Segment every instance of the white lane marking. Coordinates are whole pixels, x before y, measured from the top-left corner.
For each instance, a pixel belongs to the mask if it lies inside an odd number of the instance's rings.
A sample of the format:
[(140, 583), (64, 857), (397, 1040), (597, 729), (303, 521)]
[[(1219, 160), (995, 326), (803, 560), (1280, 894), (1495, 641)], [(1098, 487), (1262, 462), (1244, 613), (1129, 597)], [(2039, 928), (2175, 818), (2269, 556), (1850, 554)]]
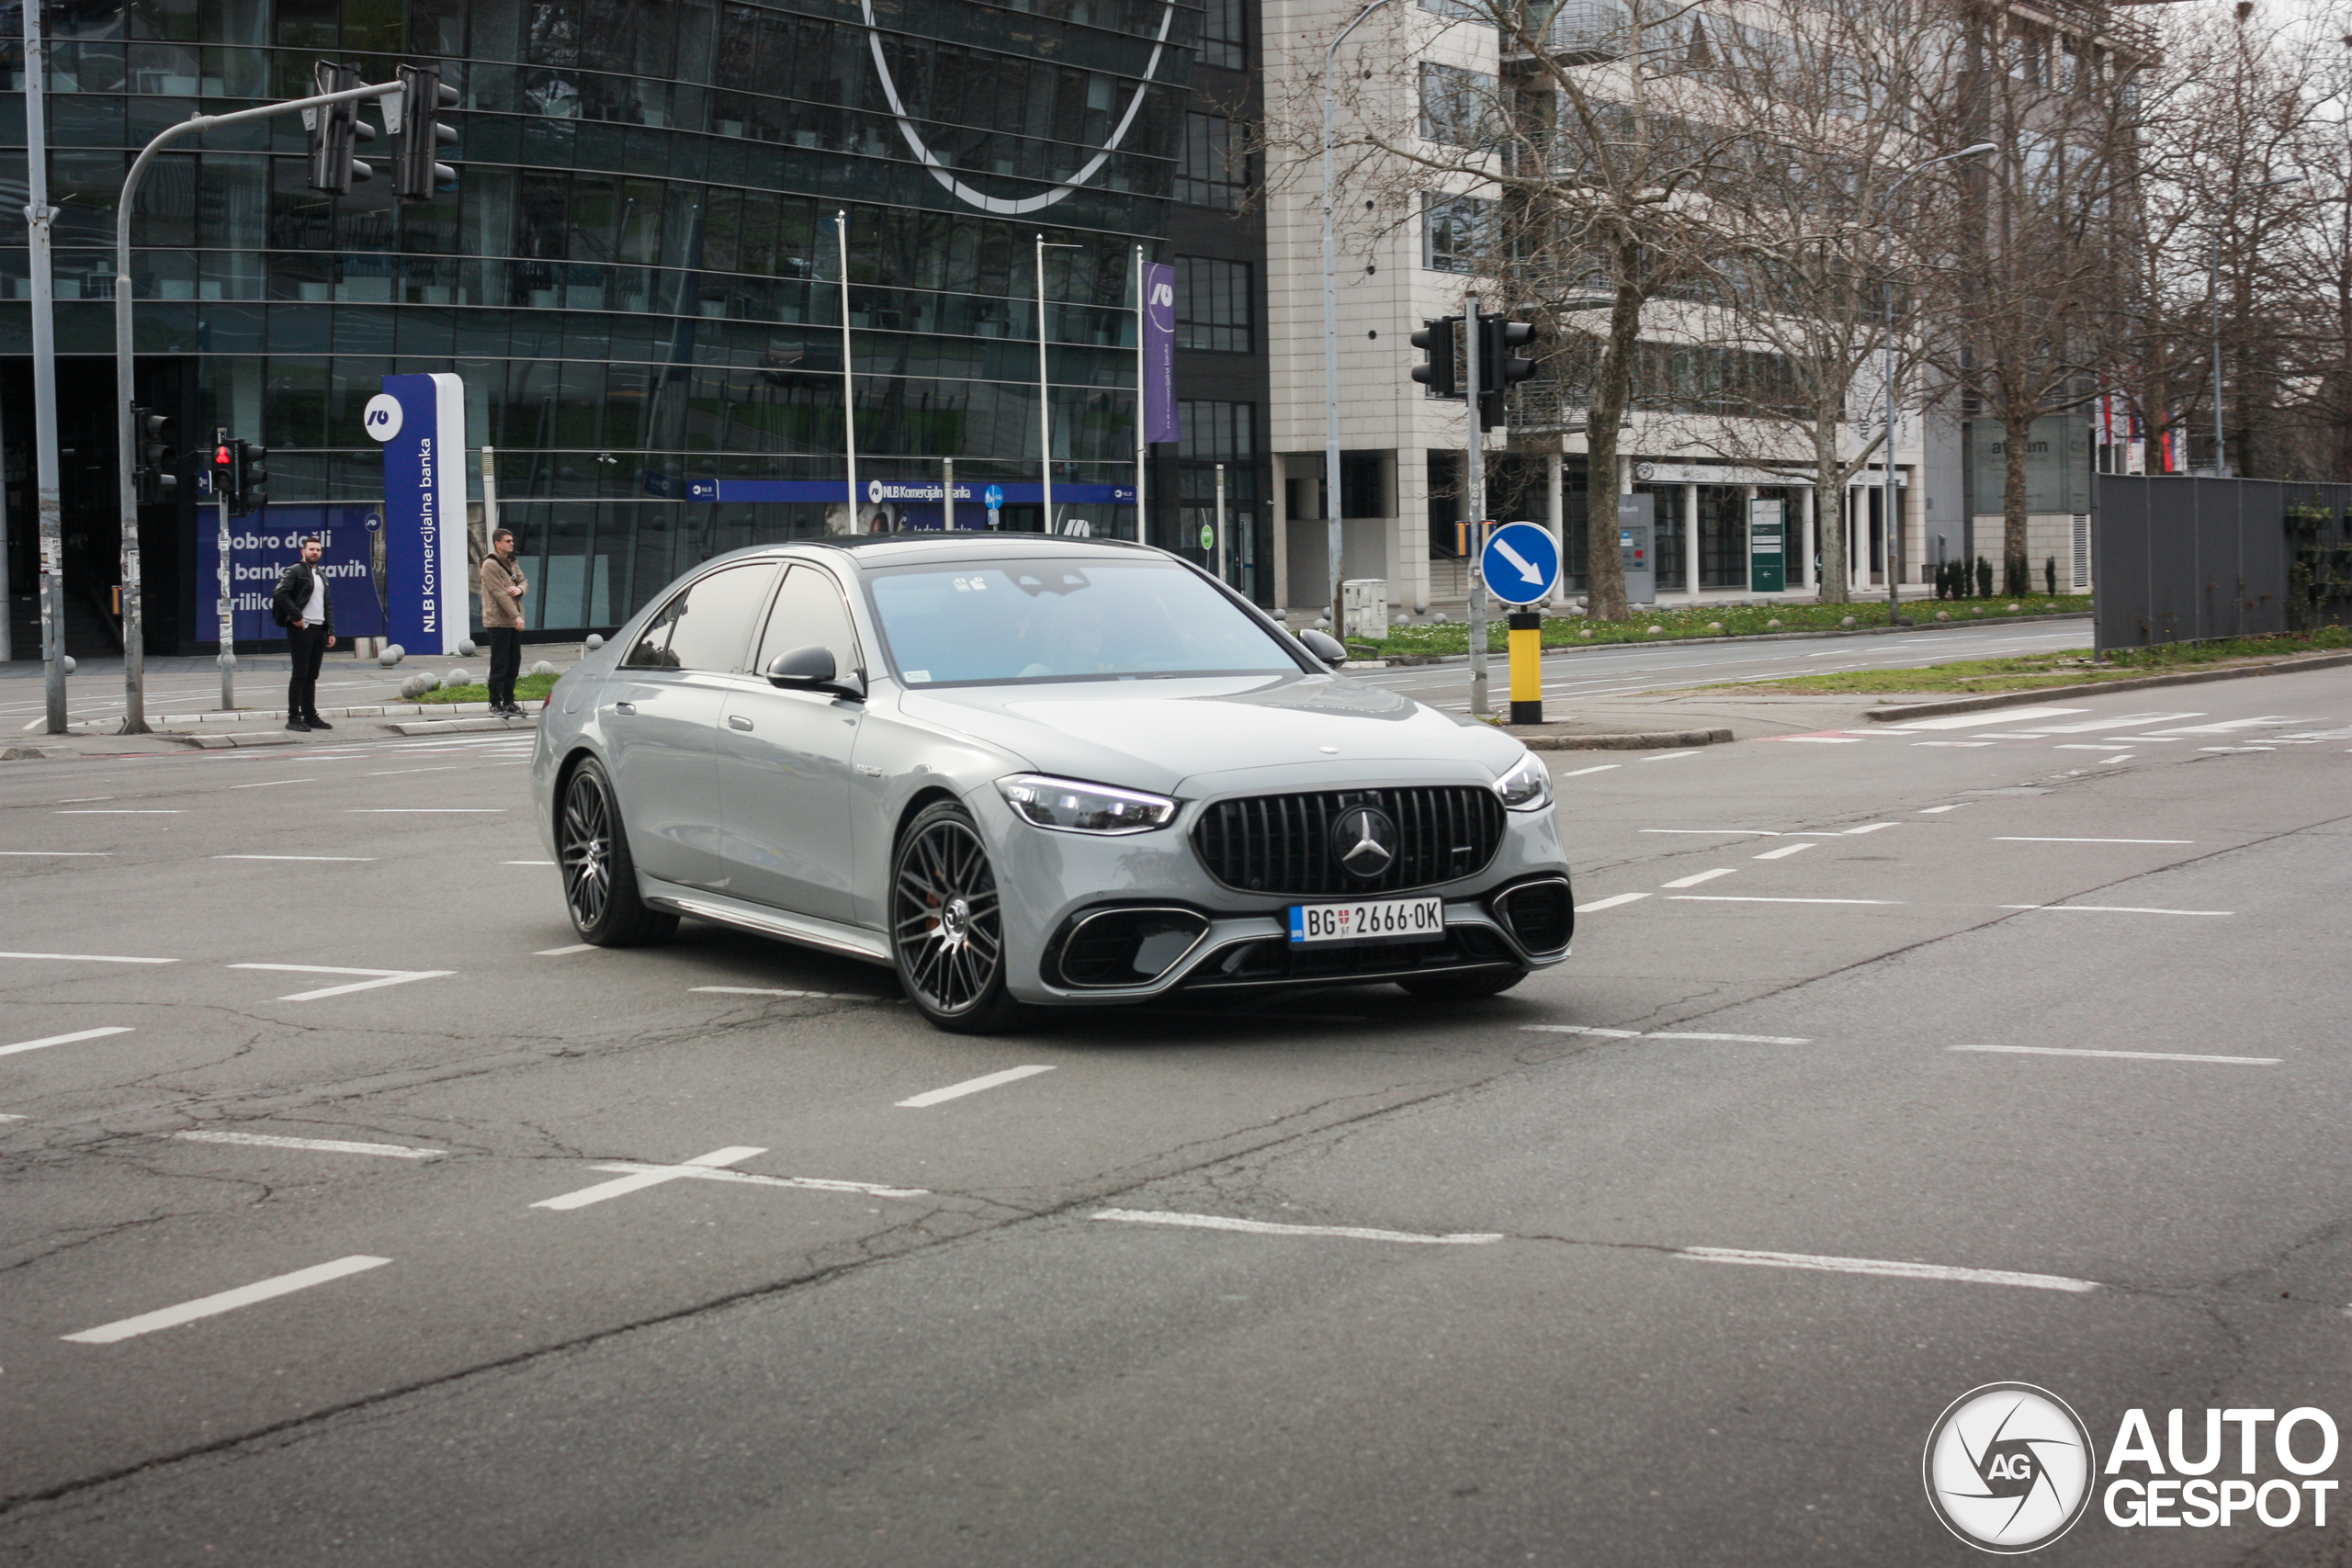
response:
[(1575, 907), (1575, 912), (1580, 914), (1594, 912), (1628, 904), (1650, 897), (1646, 892), (1634, 892), (1613, 896)]
[(2218, 917), (2233, 915), (2235, 911), (2194, 910), (2133, 907), (2051, 905), (2004, 905), (1997, 908), (2019, 910), (2033, 910), (2101, 912), (2122, 912), (2164, 915), (2179, 915)]
[(336, 855), (292, 855), (242, 853), (215, 855), (209, 858), (229, 860), (339, 863), (373, 863), (378, 857), (340, 856)]
[(1050, 1065), (1026, 1065), (987, 1075), (920, 1094), (895, 1103), (899, 1108), (925, 1108), (1054, 1070)]
[(356, 1255), (168, 1308), (62, 1337), (68, 1343), (106, 1344), (178, 1325), (386, 1265), (390, 1258)]
[(1555, 776), (1562, 778), (1569, 778), (1587, 775), (1618, 768), (1623, 764), (1601, 764), (1572, 771)]
[(1966, 748), (1991, 746), (1995, 742), (1988, 740), (1965, 740), (1962, 741), (1917, 741), (1911, 744), (1920, 747)]
[(2132, 752), (2126, 752), (2121, 754), (2107, 756), (2099, 760), (2102, 764), (2117, 763), (2132, 760), (2136, 753)]
[(1657, 754), (1644, 759), (1645, 761), (1655, 761), (1701, 754), (1699, 750), (1687, 750)]
[(2198, 748), (2199, 751), (2206, 752), (2241, 754), (2263, 754), (2274, 750), (2268, 746), (2250, 745), (2248, 746), (2211, 746)]
[(0, 1046), (0, 1056), (134, 1032), (130, 1026), (107, 1026)]
[(1770, 1036), (1722, 1032), (1669, 1031), (1642, 1032), (1570, 1025), (1535, 1024), (1519, 1026), (1524, 1032), (1562, 1032), (1609, 1038), (1644, 1038), (1796, 1045), (1813, 1043), (1809, 1038)]
[(57, 804), (61, 806), (94, 804), (111, 801), (118, 797), (102, 796), (98, 797), (69, 797), (60, 800)]
[(1944, 805), (1933, 807), (1920, 808), (1920, 814), (1938, 814), (1958, 809), (1968, 804), (1963, 802)]
[(1108, 1209), (1091, 1215), (1093, 1220), (1273, 1235), (1329, 1237), (1429, 1245), (1486, 1245), (1505, 1239), (1501, 1233), (1422, 1234), (1363, 1227), (1290, 1224), (1204, 1214)]
[(2078, 1048), (2062, 1048), (2008, 1045), (1977, 1045), (1962, 1044), (1947, 1047), (1949, 1051), (1974, 1053), (2007, 1054), (2238, 1065), (2280, 1065), (2281, 1058)]
[(2180, 736), (2223, 734), (2249, 728), (2308, 721), (2284, 716), (2263, 716), (2191, 727), (2170, 727), (2157, 734)]
[(29, 1119), (24, 1115), (15, 1114), (0, 1114), (0, 1122), (11, 1122)]
[(47, 960), (149, 964), (163, 964), (178, 963), (178, 959), (126, 956), (22, 952), (0, 952), (0, 959)]
[(2100, 1289), (2097, 1282), (2061, 1276), (1850, 1258), (1696, 1247), (1679, 1249), (1676, 1256), (1698, 1261), (1887, 1276), (1897, 1278), (1992, 1284), (2081, 1293)]
[(2075, 724), (2035, 727), (2033, 733), (2043, 736), (2090, 733), (2104, 729), (2129, 728), (2203, 716), (2200, 712), (2149, 713), (2120, 718), (2105, 718)]
[(111, 858), (112, 852), (20, 851), (0, 851), (0, 856), (23, 857), (85, 858)]
[(1660, 1031), (1650, 1032), (1649, 1038), (1795, 1045), (1811, 1043), (1810, 1039), (1796, 1037), (1783, 1037), (1720, 1032)]
[(2120, 751), (2128, 751), (2133, 749), (2130, 743), (2073, 743), (2059, 745), (2052, 749), (2064, 750), (2083, 750), (2109, 752)]
[(550, 861), (524, 860), (522, 861), (511, 861), (501, 863), (504, 865), (553, 867), (558, 863)]
[(2044, 706), (2022, 708), (1990, 713), (1972, 714), (1906, 721), (1906, 727), (1914, 729), (1939, 730), (1964, 728), (2006, 722), (2012, 723), (2085, 713), (2091, 710), (2076, 707)]
[(1785, 836), (1775, 830), (1743, 829), (1643, 829), (1639, 832), (1650, 834), (1763, 836), (1770, 837)]
[(1801, 897), (1777, 897), (1679, 894), (1671, 896), (1675, 901), (1714, 901), (1850, 905), (1897, 905), (1905, 901), (1838, 898)]
[(442, 765), (433, 767), (386, 771), (368, 773), (363, 776), (395, 776), (440, 771), (457, 771), (456, 765)]
[(595, 944), (586, 943), (578, 943), (544, 950), (538, 950), (533, 954), (539, 956), (552, 956), (571, 954), (594, 950)]
[(279, 779), (232, 785), (232, 789), (244, 789), (259, 787), (272, 787), (284, 784), (305, 784), (317, 781), (311, 779)]
[(1811, 843), (1798, 843), (1771, 850), (1752, 857), (1758, 860), (1775, 860), (1788, 857), (1817, 846)]
[(59, 815), (162, 815), (185, 814), (181, 808), (99, 808), (91, 809), (59, 810), (53, 813)]
[(2085, 838), (2023, 836), (1994, 836), (1994, 841), (2095, 843), (2175, 845), (2194, 844), (2194, 840), (2162, 839)]
[(1893, 822), (1875, 822), (1844, 829), (1845, 834), (1850, 836), (1868, 834), (1878, 830), (1898, 825)]
[(348, 808), (346, 814), (503, 814), (507, 808)]
[(1784, 741), (1834, 744), (1850, 744), (1860, 743), (1859, 738), (1837, 736), (1792, 735), (1774, 738)]
[(1661, 885), (1664, 888), (1680, 888), (1697, 886), (1722, 876), (1735, 874), (1735, 868), (1716, 868), (1679, 878)]
[(766, 1152), (763, 1147), (728, 1146), (676, 1166), (639, 1166), (620, 1180), (605, 1182), (533, 1203), (531, 1207), (564, 1211), (576, 1209), (687, 1177), (695, 1171), (730, 1165)]
[(865, 993), (839, 993), (813, 990), (719, 986), (689, 987), (690, 992), (733, 995), (761, 996), (795, 998), (842, 999), (865, 1002), (879, 1002), (902, 998), (887, 998)]
[(379, 969), (257, 963), (229, 964), (230, 968), (329, 975), (357, 975), (376, 977), (362, 981), (288, 995), (276, 998), (284, 1001), (303, 1001), (322, 998), (427, 978), (441, 977), (456, 973), (452, 971), (397, 971)]
[(416, 1159), (438, 1158), (448, 1152), (441, 1149), (339, 1140), (315, 1139), (229, 1132), (185, 1131), (172, 1134), (177, 1140)]

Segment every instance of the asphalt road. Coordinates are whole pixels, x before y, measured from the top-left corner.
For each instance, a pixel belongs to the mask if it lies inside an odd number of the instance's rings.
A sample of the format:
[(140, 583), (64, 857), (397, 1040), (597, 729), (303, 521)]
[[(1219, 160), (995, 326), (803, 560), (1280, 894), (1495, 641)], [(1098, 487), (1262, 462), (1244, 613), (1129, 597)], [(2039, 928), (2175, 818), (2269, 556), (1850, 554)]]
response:
[[(2186, 1408), (2192, 1457), (2206, 1408), (2352, 1411), (2344, 911), (2352, 897), (2352, 678), (2332, 670), (1661, 753), (1554, 755), (1584, 908), (1574, 959), (1503, 997), (1464, 1006), (1341, 989), (1264, 1011), (1075, 1014), (1029, 1036), (976, 1042), (929, 1032), (880, 973), (692, 923), (664, 950), (578, 949), (524, 799), (526, 738), (511, 735), (0, 764), (0, 1562), (11, 1564), (1935, 1564), (1981, 1561), (1929, 1511), (1920, 1450), (1939, 1411), (1980, 1383), (2022, 1380), (2067, 1400), (2106, 1456), (2127, 1410)], [(2100, 1565), (2342, 1562), (2352, 1551), (2339, 1491), (2325, 1523), (2128, 1529), (2091, 1510), (2047, 1559)], [(2293, 1482), (2262, 1428), (2249, 1486)]]

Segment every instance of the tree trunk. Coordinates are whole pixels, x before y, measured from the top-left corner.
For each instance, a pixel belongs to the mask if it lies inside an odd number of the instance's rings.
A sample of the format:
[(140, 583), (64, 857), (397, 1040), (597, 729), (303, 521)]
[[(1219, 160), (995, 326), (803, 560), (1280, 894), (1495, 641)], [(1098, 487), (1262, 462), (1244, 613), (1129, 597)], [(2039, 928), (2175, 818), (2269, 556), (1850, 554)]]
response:
[(1847, 558), (1844, 502), (1846, 471), (1837, 456), (1838, 425), (1834, 417), (1815, 420), (1813, 426), (1815, 449), (1815, 526), (1821, 547), (1817, 601), (1826, 604), (1843, 604), (1850, 601)]
[(2024, 576), (2030, 590), (2030, 575), (2027, 564), (2027, 466), (2035, 411), (2020, 412), (2013, 408), (2005, 413), (2003, 421), (2005, 438), (2003, 584), (2005, 592), (2020, 592), (2019, 579)]
[(1587, 421), (1588, 615), (1599, 619), (1622, 621), (1629, 615), (1623, 559), (1618, 541), (1617, 503), (1620, 491), (1618, 446), (1621, 423), (1629, 402), (1634, 347), (1640, 323), (1641, 292), (1630, 284), (1620, 282), (1612, 303), (1608, 334), (1598, 367)]

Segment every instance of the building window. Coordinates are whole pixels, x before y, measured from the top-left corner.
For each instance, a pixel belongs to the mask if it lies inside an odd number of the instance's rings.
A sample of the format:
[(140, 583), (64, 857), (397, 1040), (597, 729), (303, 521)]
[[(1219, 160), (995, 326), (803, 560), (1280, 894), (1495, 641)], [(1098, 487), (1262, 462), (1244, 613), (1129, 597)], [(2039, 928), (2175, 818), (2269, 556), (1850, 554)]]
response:
[(1340, 454), (1341, 516), (1345, 518), (1384, 518), (1391, 514), (1386, 501), (1385, 466), (1388, 453), (1377, 451), (1352, 451)]
[(1252, 269), (1250, 264), (1206, 258), (1179, 256), (1174, 260), (1177, 270), (1176, 341), (1180, 348), (1227, 353), (1250, 353), (1252, 348)]
[(1246, 70), (1246, 0), (1205, 0), (1198, 59), (1203, 64), (1237, 71)]
[(1254, 403), (1180, 400), (1179, 411), (1182, 431), (1178, 457), (1182, 460), (1248, 462), (1255, 460)]
[(1483, 198), (1425, 194), (1423, 265), (1426, 269), (1457, 273), (1472, 273), (1487, 241), (1487, 229), (1494, 202)]
[(1231, 211), (1239, 209), (1250, 185), (1250, 160), (1244, 140), (1229, 118), (1222, 116), (1188, 112), (1185, 117), (1183, 146), (1176, 180), (1175, 197), (1181, 203)]
[(1496, 86), (1495, 77), (1453, 65), (1424, 62), (1419, 64), (1420, 134), (1425, 140), (1464, 147), (1476, 147), (1487, 140)]

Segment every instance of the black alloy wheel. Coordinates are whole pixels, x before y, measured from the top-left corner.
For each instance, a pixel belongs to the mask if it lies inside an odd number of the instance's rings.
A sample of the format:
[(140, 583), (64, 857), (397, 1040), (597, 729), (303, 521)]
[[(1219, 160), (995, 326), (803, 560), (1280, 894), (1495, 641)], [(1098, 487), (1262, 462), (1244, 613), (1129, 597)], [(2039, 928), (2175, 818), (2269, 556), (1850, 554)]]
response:
[(610, 782), (600, 764), (592, 759), (582, 761), (569, 777), (562, 795), (557, 826), (558, 852), (568, 910), (576, 931), (586, 942), (602, 946), (635, 946), (667, 941), (676, 931), (678, 916), (649, 908), (639, 897), (632, 859)]
[(1017, 1026), (1032, 1010), (1006, 994), (1004, 945), (1000, 896), (985, 845), (971, 817), (959, 806), (943, 801), (927, 807), (907, 827), (894, 857), (889, 911), (893, 959), (905, 991), (935, 1026), (957, 1033), (994, 1033)]

